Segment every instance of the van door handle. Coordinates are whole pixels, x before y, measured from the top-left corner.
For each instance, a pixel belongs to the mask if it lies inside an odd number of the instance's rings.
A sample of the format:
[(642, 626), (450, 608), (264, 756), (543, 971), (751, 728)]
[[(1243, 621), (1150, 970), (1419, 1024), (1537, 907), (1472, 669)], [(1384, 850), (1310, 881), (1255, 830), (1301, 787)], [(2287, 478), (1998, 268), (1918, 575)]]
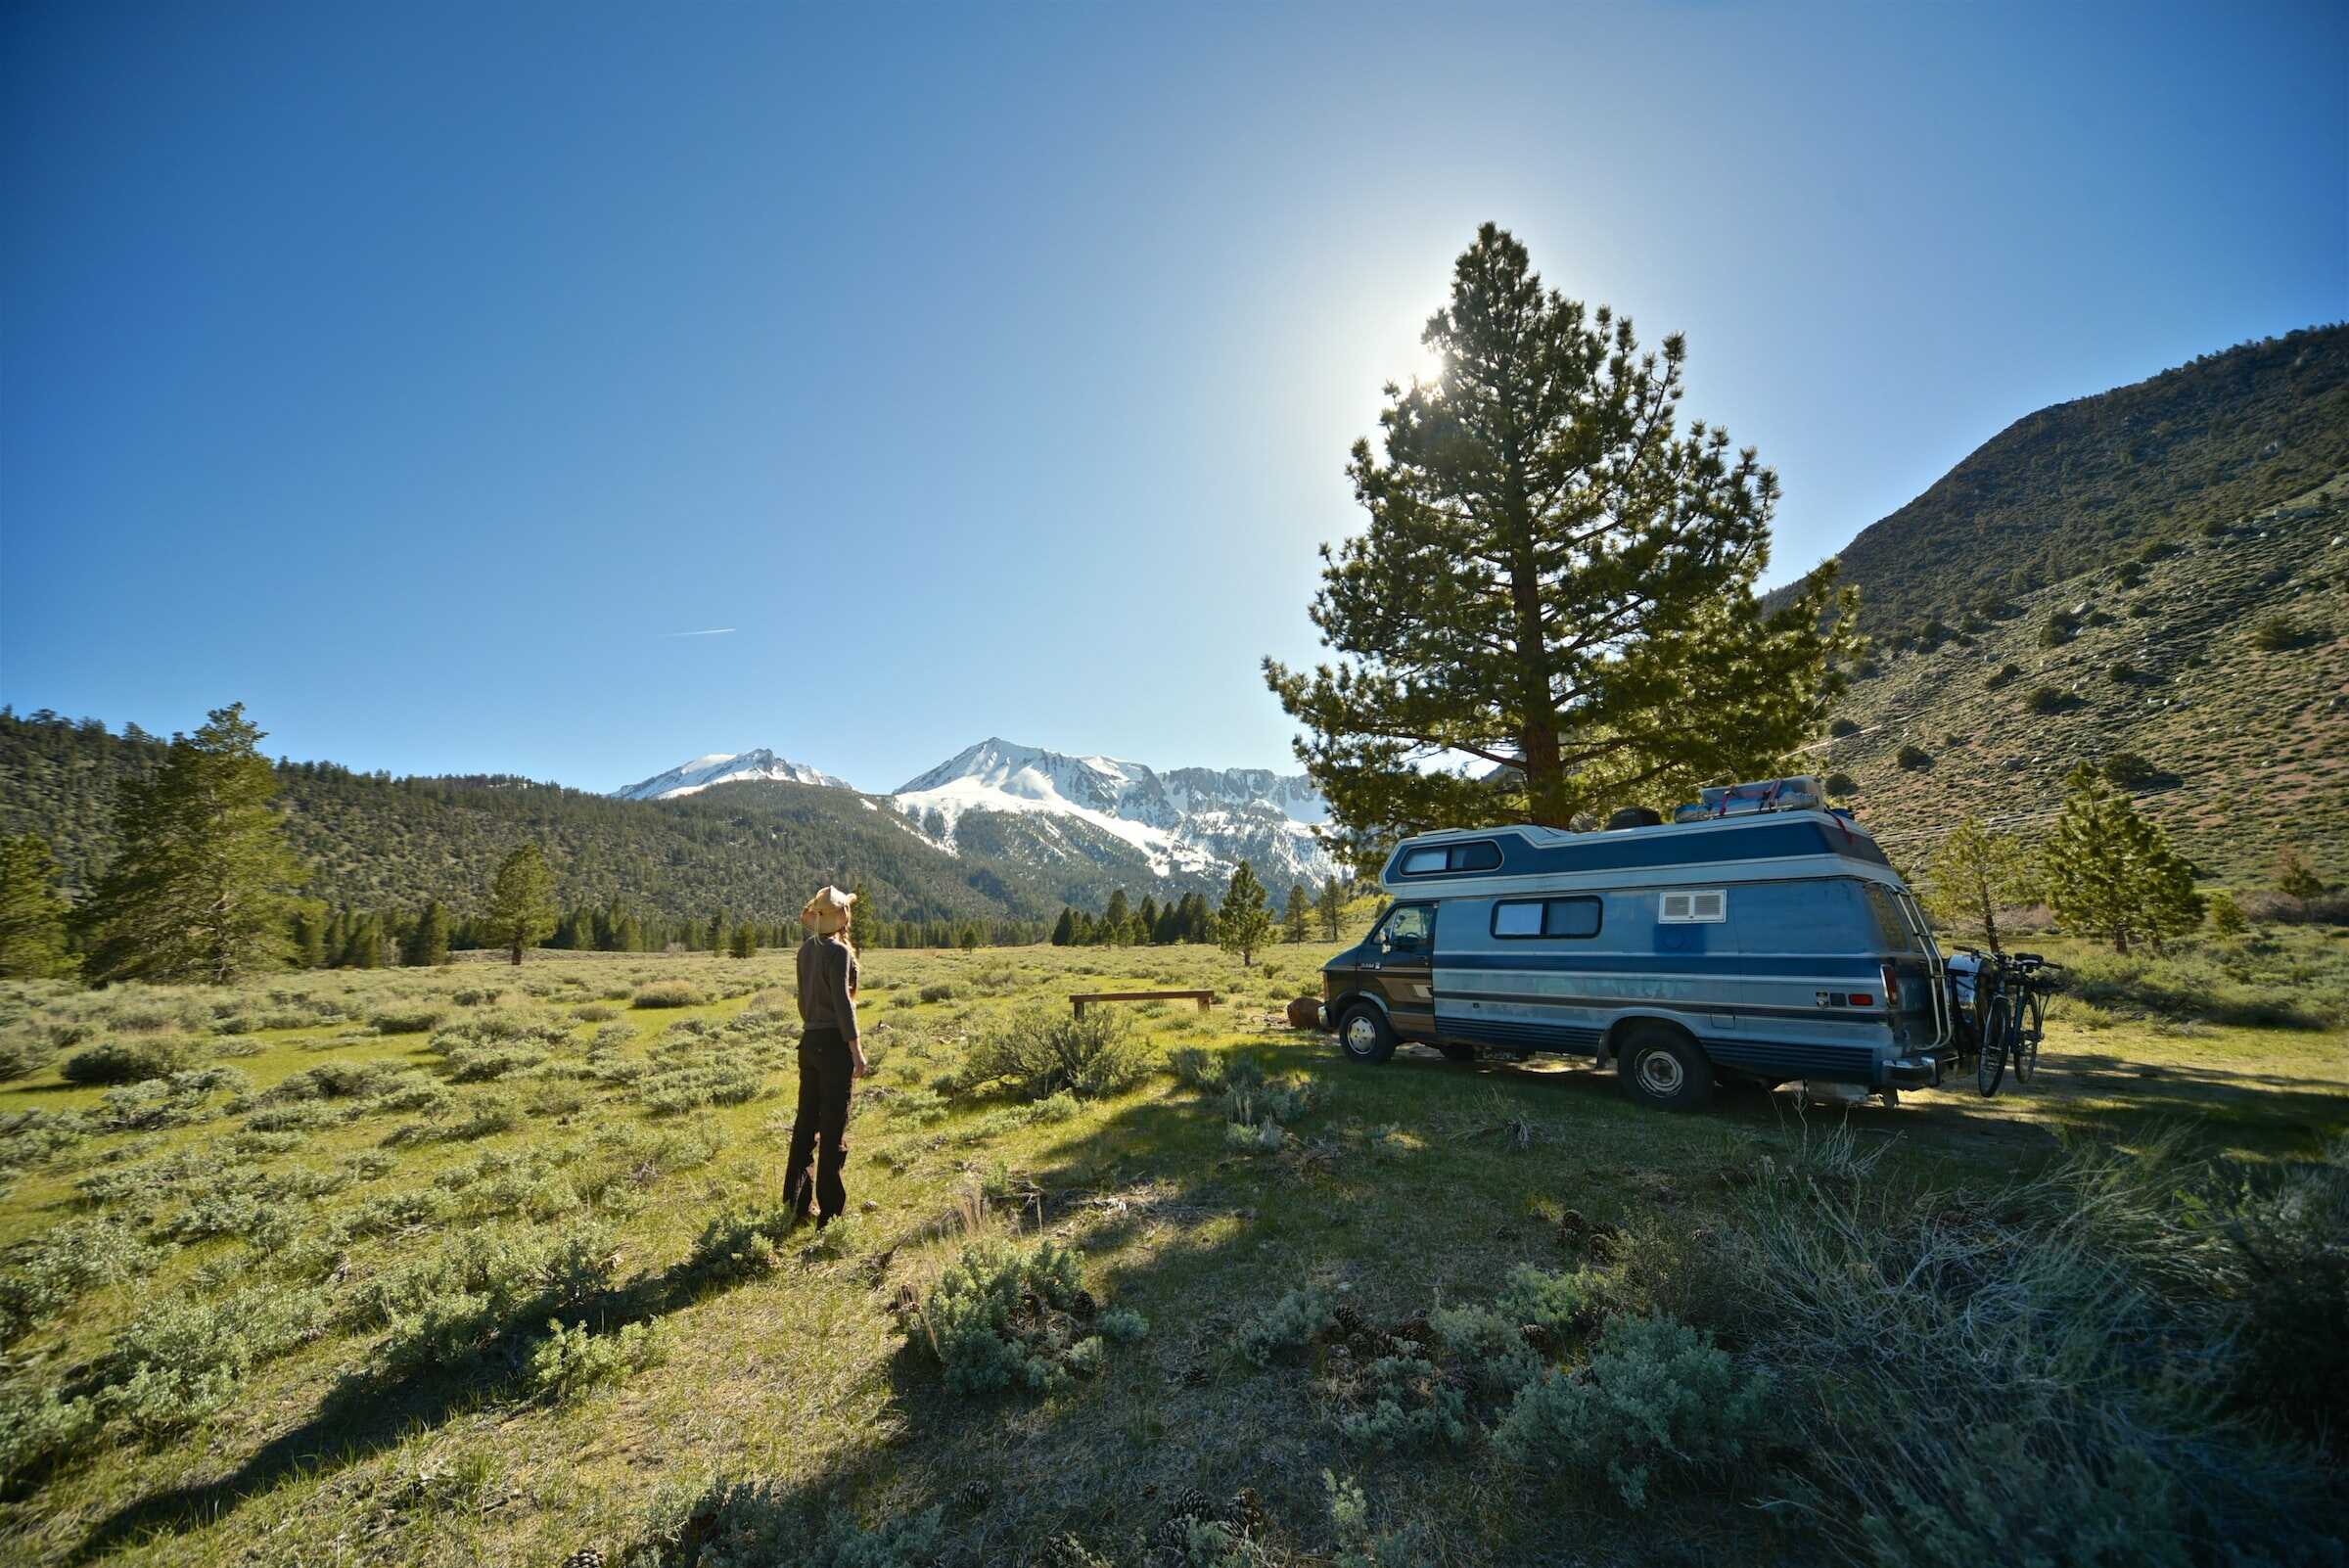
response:
[(1366, 970), (1378, 970), (1382, 968), (1382, 964), (1377, 961), (1364, 961), (1360, 967)]

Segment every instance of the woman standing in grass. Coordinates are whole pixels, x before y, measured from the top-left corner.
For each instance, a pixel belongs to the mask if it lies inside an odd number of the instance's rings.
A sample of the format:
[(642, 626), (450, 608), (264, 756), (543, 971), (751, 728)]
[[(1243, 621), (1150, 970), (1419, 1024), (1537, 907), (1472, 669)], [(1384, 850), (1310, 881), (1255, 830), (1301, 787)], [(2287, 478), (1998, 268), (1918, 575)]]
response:
[(827, 884), (805, 904), (802, 918), (809, 933), (798, 950), (798, 1001), (804, 1029), (799, 1050), (800, 1080), (798, 1108), (789, 1147), (785, 1202), (795, 1219), (806, 1216), (812, 1200), (819, 1229), (845, 1209), (845, 1134), (853, 1079), (870, 1071), (862, 1049), (854, 1005), (859, 967), (849, 936), (854, 897)]

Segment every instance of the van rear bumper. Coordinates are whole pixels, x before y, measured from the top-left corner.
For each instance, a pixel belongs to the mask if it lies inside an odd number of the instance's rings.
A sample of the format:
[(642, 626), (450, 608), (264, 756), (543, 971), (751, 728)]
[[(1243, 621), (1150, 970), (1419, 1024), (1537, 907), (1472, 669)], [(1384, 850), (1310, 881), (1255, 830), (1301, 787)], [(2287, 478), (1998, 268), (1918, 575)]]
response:
[(1879, 1068), (1880, 1083), (1885, 1086), (1902, 1087), (1925, 1087), (1938, 1085), (1943, 1078), (1949, 1056), (1947, 1052), (1928, 1052), (1910, 1057), (1884, 1061)]

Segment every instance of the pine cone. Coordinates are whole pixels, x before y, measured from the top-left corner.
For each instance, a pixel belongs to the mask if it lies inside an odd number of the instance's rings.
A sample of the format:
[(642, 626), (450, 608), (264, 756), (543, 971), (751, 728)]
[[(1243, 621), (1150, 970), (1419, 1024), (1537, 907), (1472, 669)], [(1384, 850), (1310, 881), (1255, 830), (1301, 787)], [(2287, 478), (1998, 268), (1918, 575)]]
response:
[(1335, 1306), (1333, 1316), (1336, 1327), (1341, 1336), (1350, 1339), (1363, 1332), (1368, 1325), (1361, 1312), (1349, 1301)]
[(1264, 1525), (1266, 1517), (1261, 1499), (1253, 1488), (1244, 1486), (1235, 1493), (1224, 1521), (1246, 1535), (1253, 1537)]
[(1189, 1517), (1204, 1520), (1215, 1518), (1214, 1503), (1209, 1495), (1196, 1486), (1188, 1486), (1178, 1493), (1171, 1505), (1171, 1517)]
[(597, 1547), (590, 1545), (578, 1549), (564, 1559), (563, 1568), (604, 1568), (604, 1557)]
[(960, 1492), (960, 1499), (971, 1508), (984, 1508), (990, 1499), (991, 1489), (986, 1480), (974, 1479), (964, 1485)]
[(1072, 1314), (1081, 1319), (1091, 1319), (1098, 1312), (1098, 1303), (1088, 1290), (1080, 1288), (1072, 1300), (1070, 1308)]

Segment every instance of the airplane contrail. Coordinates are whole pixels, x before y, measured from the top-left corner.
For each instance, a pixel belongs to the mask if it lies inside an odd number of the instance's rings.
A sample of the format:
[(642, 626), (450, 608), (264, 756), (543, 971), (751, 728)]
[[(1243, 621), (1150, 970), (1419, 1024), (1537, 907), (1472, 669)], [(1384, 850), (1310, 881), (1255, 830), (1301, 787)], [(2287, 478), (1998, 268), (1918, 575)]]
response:
[(728, 634), (735, 632), (738, 628), (730, 627), (683, 631), (662, 634), (668, 638), (696, 637)]

